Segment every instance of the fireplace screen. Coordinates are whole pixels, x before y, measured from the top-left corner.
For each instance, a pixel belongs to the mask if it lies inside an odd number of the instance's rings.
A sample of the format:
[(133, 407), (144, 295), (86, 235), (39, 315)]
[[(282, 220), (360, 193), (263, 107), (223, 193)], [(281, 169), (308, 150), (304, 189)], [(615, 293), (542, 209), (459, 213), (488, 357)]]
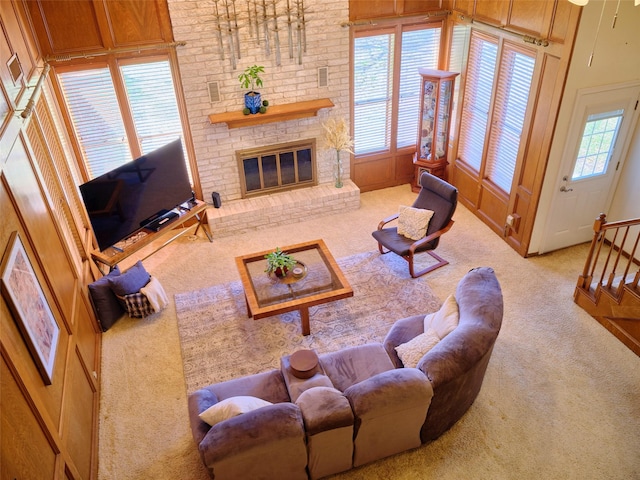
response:
[(297, 188), (316, 185), (315, 139), (304, 140), (304, 141), (264, 147), (236, 152), (241, 178), (241, 189), (243, 198)]

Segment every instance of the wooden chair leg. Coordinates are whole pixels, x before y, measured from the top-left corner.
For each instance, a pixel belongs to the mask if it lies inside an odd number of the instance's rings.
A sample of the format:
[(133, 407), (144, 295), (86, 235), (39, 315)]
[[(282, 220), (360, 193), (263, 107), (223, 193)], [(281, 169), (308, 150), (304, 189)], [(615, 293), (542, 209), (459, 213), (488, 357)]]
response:
[(431, 265), (420, 271), (415, 272), (414, 265), (414, 255), (408, 255), (404, 257), (408, 261), (409, 267), (409, 272), (412, 278), (417, 278), (423, 275), (450, 263), (432, 251), (429, 250), (425, 252), (434, 258), (438, 263)]

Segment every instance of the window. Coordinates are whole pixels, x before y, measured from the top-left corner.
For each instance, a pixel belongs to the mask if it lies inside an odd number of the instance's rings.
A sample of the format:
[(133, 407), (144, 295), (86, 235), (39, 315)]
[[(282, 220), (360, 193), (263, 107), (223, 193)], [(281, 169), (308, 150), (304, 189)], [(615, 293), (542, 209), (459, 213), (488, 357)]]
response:
[[(88, 69), (77, 69), (59, 73), (58, 77), (77, 137), (89, 179), (93, 178), (181, 137), (184, 145), (184, 137), (169, 60), (160, 60), (141, 63), (124, 63), (115, 69), (108, 66)], [(126, 118), (133, 125), (133, 129), (125, 129)], [(124, 91), (125, 99), (118, 95), (117, 91)], [(185, 159), (190, 172), (186, 149)]]
[(510, 193), (514, 173), (518, 157), (535, 62), (535, 54), (521, 47), (504, 42), (500, 49), (498, 39), (473, 32), (471, 37), (465, 94), (460, 132), (460, 139), (458, 155), (460, 159), (487, 178), (506, 193)]
[(420, 76), (417, 72), (419, 68), (437, 68), (438, 62), (440, 29), (433, 29), (406, 31), (402, 33), (400, 68), (398, 117), (397, 134), (397, 147), (400, 148), (415, 145), (417, 137), (418, 120), (420, 103)]
[[(462, 73), (464, 69), (466, 58), (466, 51), (469, 41), (470, 27), (467, 25), (454, 25), (452, 31), (451, 47), (449, 57), (449, 65), (448, 70), (454, 72)], [(456, 130), (457, 124), (457, 115), (461, 77), (457, 77), (454, 83), (454, 89), (452, 97), (452, 110), (450, 130), (450, 141), (456, 138), (457, 134)]]
[(533, 57), (519, 51), (513, 46), (505, 45), (501, 57), (500, 76), (495, 100), (491, 136), (487, 156), (487, 177), (505, 192), (510, 192), (518, 154), (535, 61)]
[(605, 174), (610, 160), (623, 116), (624, 110), (620, 109), (614, 111), (589, 115), (586, 122), (572, 176), (573, 181)]
[(391, 85), (393, 74), (393, 50), (394, 34), (385, 34), (359, 38), (355, 38), (354, 60), (354, 153), (359, 154), (389, 149), (390, 144), (391, 92)]
[[(441, 28), (432, 26), (427, 28), (398, 28), (391, 31), (369, 31), (358, 34), (354, 41), (354, 151), (356, 155), (391, 151), (394, 145), (398, 148), (413, 146), (416, 142), (419, 107), (420, 79), (418, 68), (437, 68), (438, 63)], [(398, 97), (397, 107), (393, 101), (396, 92)], [(393, 56), (396, 51), (400, 51), (400, 59)], [(395, 125), (391, 124), (396, 117)], [(397, 108), (395, 116), (393, 108)]]
[(472, 36), (470, 46), (469, 59), (467, 69), (467, 82), (464, 96), (459, 148), (459, 158), (475, 169), (480, 171), (491, 102), (498, 47), (497, 41), (477, 36)]

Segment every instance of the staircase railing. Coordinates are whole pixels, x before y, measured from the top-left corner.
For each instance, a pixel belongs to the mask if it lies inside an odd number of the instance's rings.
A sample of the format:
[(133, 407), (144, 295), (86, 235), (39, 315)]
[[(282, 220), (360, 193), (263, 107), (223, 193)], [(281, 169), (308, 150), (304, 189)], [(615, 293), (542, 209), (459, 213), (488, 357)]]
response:
[(601, 214), (594, 224), (594, 234), (583, 272), (579, 277), (577, 287), (587, 292), (595, 298), (599, 290), (604, 290), (618, 298), (621, 294), (624, 286), (634, 292), (639, 293), (640, 271), (639, 249), (640, 237), (640, 218), (607, 223), (605, 214)]

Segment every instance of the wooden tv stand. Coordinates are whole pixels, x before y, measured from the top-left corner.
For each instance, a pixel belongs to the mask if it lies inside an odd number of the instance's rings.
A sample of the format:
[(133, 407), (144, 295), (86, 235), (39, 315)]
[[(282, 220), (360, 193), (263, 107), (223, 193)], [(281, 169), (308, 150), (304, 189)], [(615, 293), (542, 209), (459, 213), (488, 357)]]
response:
[(195, 205), (188, 209), (180, 209), (179, 216), (171, 220), (158, 232), (143, 228), (135, 232), (126, 239), (115, 245), (123, 245), (123, 249), (113, 246), (101, 251), (94, 251), (91, 255), (98, 268), (102, 271), (101, 265), (106, 266), (111, 270), (118, 264), (129, 257), (142, 251), (145, 247), (149, 247), (138, 260), (143, 260), (191, 230), (185, 224), (194, 218), (198, 223), (194, 235), (202, 228), (210, 242), (214, 241), (204, 214), (208, 206), (204, 201), (196, 200)]

